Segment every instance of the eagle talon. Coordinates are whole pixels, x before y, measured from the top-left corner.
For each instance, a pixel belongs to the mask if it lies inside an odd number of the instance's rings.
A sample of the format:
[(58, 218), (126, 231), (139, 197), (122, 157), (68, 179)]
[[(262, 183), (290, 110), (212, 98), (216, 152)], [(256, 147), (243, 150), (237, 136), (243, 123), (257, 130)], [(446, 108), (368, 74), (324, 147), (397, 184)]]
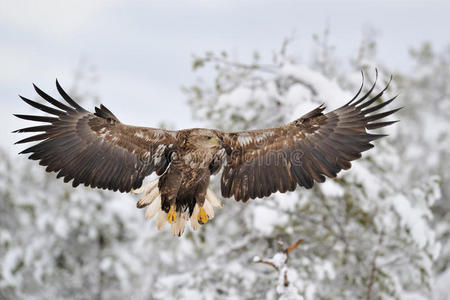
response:
[(170, 209), (167, 216), (167, 220), (170, 225), (171, 223), (176, 221), (176, 218), (175, 205), (171, 204), (173, 205), (170, 205)]
[(201, 205), (200, 208), (197, 218), (199, 223), (202, 224), (206, 223), (208, 219), (208, 217), (205, 210)]

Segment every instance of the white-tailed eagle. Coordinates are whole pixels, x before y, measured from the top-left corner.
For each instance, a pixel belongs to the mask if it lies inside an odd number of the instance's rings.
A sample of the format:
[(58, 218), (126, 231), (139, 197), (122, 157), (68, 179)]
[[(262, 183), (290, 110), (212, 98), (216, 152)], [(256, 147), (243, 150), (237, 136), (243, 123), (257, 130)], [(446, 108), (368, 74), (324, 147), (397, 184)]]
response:
[[(66, 103), (56, 100), (35, 86), (36, 93), (53, 106), (49, 106), (21, 97), (28, 104), (50, 115), (43, 116), (16, 114), (22, 119), (40, 122), (40, 125), (21, 129), (14, 132), (39, 133), (16, 143), (40, 142), (20, 152), (46, 166), (46, 172), (57, 172), (57, 177), (63, 177), (65, 183), (72, 180), (73, 187), (83, 184), (91, 187), (123, 192), (132, 192), (145, 194), (137, 203), (138, 208), (148, 207), (144, 216), (151, 218), (156, 215), (158, 228), (170, 222), (172, 234), (181, 235), (188, 219), (193, 230), (214, 216), (213, 207), (221, 207), (221, 202), (209, 188), (210, 176), (222, 171), (221, 182), (222, 197), (233, 197), (238, 201), (266, 197), (278, 191), (282, 193), (295, 190), (298, 185), (309, 189), (317, 182), (324, 182), (326, 177), (334, 178), (343, 169), (350, 169), (351, 161), (361, 157), (361, 153), (373, 147), (370, 142), (386, 135), (368, 133), (368, 130), (380, 128), (396, 122), (381, 120), (396, 112), (400, 108), (379, 112), (396, 97), (383, 102), (381, 98), (389, 84), (381, 92), (371, 96), (377, 80), (364, 95), (360, 96), (364, 83), (364, 76), (363, 83), (355, 97), (343, 106), (331, 112), (323, 113), (325, 106), (320, 106), (289, 124), (274, 128), (233, 132), (199, 128), (174, 131), (155, 128), (131, 126), (121, 123), (117, 117), (103, 105), (95, 108), (95, 114), (87, 111), (73, 100), (56, 81), (58, 92)], [(154, 172), (160, 177), (144, 185), (142, 180)]]

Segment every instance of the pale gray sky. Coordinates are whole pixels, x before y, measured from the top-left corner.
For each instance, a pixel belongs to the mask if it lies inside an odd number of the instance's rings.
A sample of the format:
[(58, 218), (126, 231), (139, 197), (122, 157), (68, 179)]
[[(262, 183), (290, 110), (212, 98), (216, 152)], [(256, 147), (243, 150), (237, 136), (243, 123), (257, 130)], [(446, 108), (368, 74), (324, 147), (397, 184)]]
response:
[(267, 1), (210, 0), (168, 1), (96, 1), (56, 0), (48, 1), (0, 0), (0, 90), (1, 118), (0, 145), (16, 151), (21, 148), (10, 146), (17, 137), (9, 133), (13, 130), (27, 125), (26, 121), (14, 120), (12, 113), (26, 113), (31, 111), (18, 99), (18, 94), (34, 98), (31, 82), (38, 84), (42, 89), (54, 93), (54, 81), (57, 77), (63, 85), (71, 86), (74, 71), (82, 57), (96, 67), (100, 80), (93, 88), (106, 106), (112, 110), (124, 122), (139, 125), (155, 126), (163, 120), (169, 120), (179, 128), (203, 125), (193, 121), (179, 86), (192, 84), (195, 76), (191, 71), (191, 54), (196, 53), (201, 54), (208, 50), (228, 50), (243, 57), (257, 49), (266, 53), (279, 48), (281, 41), (295, 30), (298, 40), (295, 45), (301, 57), (310, 54), (312, 34), (322, 31), (327, 23), (331, 29), (331, 40), (342, 57), (354, 54), (360, 40), (363, 28), (372, 27), (378, 30), (379, 56), (383, 62), (393, 68), (405, 68), (408, 63), (407, 49), (429, 40), (438, 48), (450, 43), (449, 27), (450, 1), (297, 1), (289, 0)]

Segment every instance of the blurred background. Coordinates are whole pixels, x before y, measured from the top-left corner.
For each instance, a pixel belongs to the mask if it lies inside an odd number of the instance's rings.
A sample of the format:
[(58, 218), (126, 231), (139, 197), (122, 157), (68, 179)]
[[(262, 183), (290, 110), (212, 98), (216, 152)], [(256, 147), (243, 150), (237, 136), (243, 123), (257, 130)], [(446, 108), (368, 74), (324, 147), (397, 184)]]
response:
[[(450, 269), (450, 165), (449, 161), (450, 99), (450, 1), (178, 1), (0, 1), (0, 299), (181, 299), (193, 297), (210, 299), (449, 299)], [(13, 117), (12, 113), (32, 113), (32, 109), (19, 99), (18, 94), (36, 99), (31, 82), (56, 97), (55, 77), (86, 109), (103, 102), (123, 123), (174, 129), (208, 127), (231, 130), (276, 126), (293, 120), (324, 102), (332, 110), (346, 102), (359, 88), (363, 69), (368, 81), (374, 81), (375, 66), (380, 72), (379, 88), (383, 88), (391, 73), (394, 78), (385, 100), (399, 94), (396, 106), (406, 107), (392, 118), (402, 120), (384, 131), (391, 136), (381, 141), (348, 171), (310, 190), (301, 189), (244, 204), (226, 198), (224, 208), (216, 212), (216, 218), (196, 232), (189, 230), (180, 238), (171, 236), (168, 228), (158, 231), (135, 206), (136, 196), (73, 187), (44, 172), (44, 168), (16, 154), (24, 148), (13, 143), (22, 137), (10, 132), (30, 124)], [(280, 260), (284, 249), (300, 239), (304, 240), (289, 256), (289, 261)], [(280, 264), (276, 268), (258, 263), (259, 259)]]

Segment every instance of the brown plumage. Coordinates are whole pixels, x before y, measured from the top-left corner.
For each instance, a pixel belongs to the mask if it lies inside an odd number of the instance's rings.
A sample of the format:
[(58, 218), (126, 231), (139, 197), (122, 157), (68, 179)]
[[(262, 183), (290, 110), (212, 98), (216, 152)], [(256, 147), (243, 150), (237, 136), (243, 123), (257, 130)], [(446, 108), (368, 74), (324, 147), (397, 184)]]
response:
[[(21, 152), (45, 166), (47, 172), (57, 172), (57, 177), (63, 177), (65, 182), (72, 181), (74, 187), (81, 185), (117, 191), (144, 193), (144, 197), (137, 203), (138, 207), (147, 207), (146, 217), (157, 216), (158, 229), (168, 220), (172, 225), (172, 233), (179, 235), (184, 231), (185, 223), (188, 219), (194, 229), (214, 215), (213, 207), (220, 207), (221, 203), (212, 191), (208, 189), (210, 176), (223, 170), (221, 180), (221, 192), (224, 197), (234, 197), (236, 201), (265, 197), (275, 192), (293, 191), (299, 185), (309, 189), (317, 182), (324, 182), (326, 177), (335, 178), (339, 171), (351, 167), (351, 161), (361, 157), (361, 153), (373, 147), (370, 142), (386, 135), (368, 133), (367, 130), (381, 128), (397, 121), (380, 121), (385, 117), (396, 112), (399, 108), (379, 113), (380, 109), (392, 102), (395, 98), (382, 102), (381, 98), (390, 84), (375, 96), (370, 97), (376, 85), (376, 80), (367, 93), (360, 97), (363, 84), (353, 99), (343, 106), (324, 115), (325, 106), (320, 106), (289, 124), (274, 128), (226, 133), (217, 130), (201, 129), (191, 129), (172, 131), (155, 128), (137, 127), (123, 124), (103, 105), (95, 108), (95, 113), (90, 113), (70, 98), (56, 81), (57, 89), (67, 105), (48, 95), (35, 86), (36, 92), (53, 107), (21, 97), (28, 104), (52, 116), (14, 115), (20, 118), (40, 122), (42, 125), (20, 129), (15, 132), (42, 132), (21, 140), (16, 143), (39, 142)], [(160, 176), (156, 181), (143, 185), (143, 179), (154, 172)]]

